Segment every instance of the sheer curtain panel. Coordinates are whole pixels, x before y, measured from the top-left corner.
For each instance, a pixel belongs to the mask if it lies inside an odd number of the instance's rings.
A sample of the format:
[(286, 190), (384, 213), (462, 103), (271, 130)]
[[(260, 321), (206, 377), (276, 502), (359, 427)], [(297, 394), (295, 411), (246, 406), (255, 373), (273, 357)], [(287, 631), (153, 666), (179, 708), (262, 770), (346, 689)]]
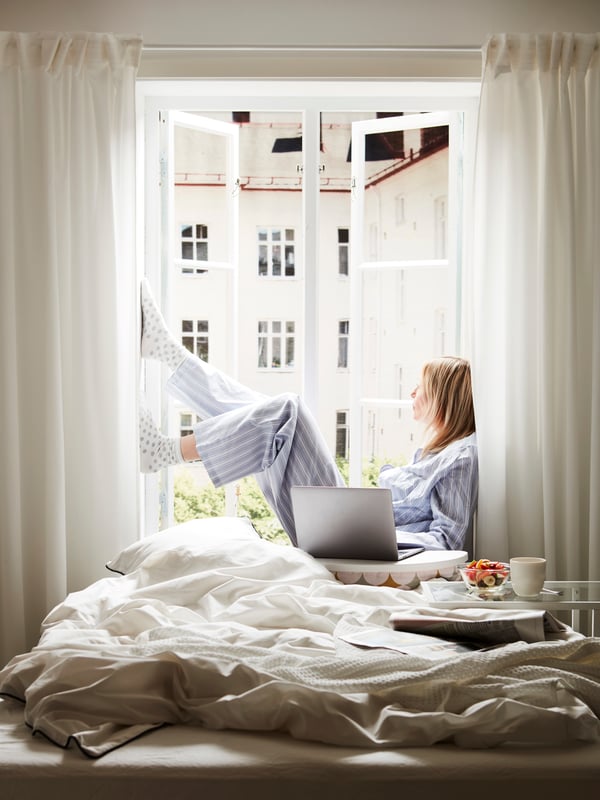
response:
[(473, 351), (481, 478), (478, 523), (478, 553), (489, 556), (546, 555), (551, 578), (600, 579), (600, 35), (558, 33), (537, 35), (495, 35), (485, 46), (475, 171), (473, 289)]
[(137, 535), (138, 504), (136, 406), (136, 288), (134, 248), (135, 77), (141, 51), (141, 40), (101, 34), (0, 33), (0, 96), (4, 105), (0, 120), (0, 347), (1, 391), (0, 507), (3, 513), (0, 543), (0, 663), (36, 642), (42, 617), (69, 591), (77, 590), (104, 574), (103, 563)]

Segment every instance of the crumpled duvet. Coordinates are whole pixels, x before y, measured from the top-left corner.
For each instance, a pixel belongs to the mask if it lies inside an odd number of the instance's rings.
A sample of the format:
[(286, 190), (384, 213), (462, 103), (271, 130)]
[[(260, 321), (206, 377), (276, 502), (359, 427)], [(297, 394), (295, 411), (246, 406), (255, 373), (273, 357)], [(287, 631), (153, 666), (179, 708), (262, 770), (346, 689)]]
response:
[[(519, 642), (488, 650), (452, 655), (443, 661), (381, 648), (361, 649), (340, 638), (365, 626), (389, 629), (389, 613), (400, 610), (423, 613), (423, 598), (416, 592), (384, 587), (340, 584), (311, 557), (293, 548), (264, 542), (253, 534), (181, 536), (178, 528), (166, 532), (159, 548), (142, 553), (127, 574), (106, 578), (68, 597), (47, 616), (39, 643), (31, 652), (15, 657), (0, 673), (0, 692), (24, 700), (27, 724), (62, 747), (75, 742), (84, 753), (95, 758), (154, 728), (173, 723), (256, 731), (286, 731), (294, 737), (333, 744), (366, 747), (422, 746), (449, 740), (462, 747), (487, 747), (510, 741), (555, 744), (600, 738), (600, 639), (578, 637), (532, 644)], [(476, 610), (479, 615), (499, 612)]]

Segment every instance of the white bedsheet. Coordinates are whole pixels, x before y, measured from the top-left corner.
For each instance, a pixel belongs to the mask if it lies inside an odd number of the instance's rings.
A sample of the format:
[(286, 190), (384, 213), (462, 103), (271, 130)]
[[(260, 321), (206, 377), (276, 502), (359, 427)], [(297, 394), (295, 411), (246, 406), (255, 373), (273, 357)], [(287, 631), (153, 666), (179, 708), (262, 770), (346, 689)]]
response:
[(367, 625), (388, 628), (389, 613), (400, 608), (422, 610), (422, 599), (417, 593), (384, 587), (339, 584), (325, 569), (298, 549), (265, 543), (249, 532), (204, 531), (190, 524), (163, 533), (160, 547), (137, 553), (126, 575), (109, 577), (71, 595), (47, 616), (39, 644), (29, 653), (15, 657), (0, 673), (0, 692), (25, 700), (26, 723), (62, 747), (74, 740), (85, 754), (97, 757), (148, 730), (167, 724), (200, 724), (207, 728), (289, 732), (295, 738), (346, 746), (373, 747), (420, 746), (449, 740), (462, 747), (487, 747), (507, 741), (560, 745), (574, 740), (595, 741), (600, 738), (600, 640), (580, 637), (534, 644), (515, 643), (492, 650), (453, 656), (443, 663), (383, 649), (363, 650), (346, 643), (338, 635)]

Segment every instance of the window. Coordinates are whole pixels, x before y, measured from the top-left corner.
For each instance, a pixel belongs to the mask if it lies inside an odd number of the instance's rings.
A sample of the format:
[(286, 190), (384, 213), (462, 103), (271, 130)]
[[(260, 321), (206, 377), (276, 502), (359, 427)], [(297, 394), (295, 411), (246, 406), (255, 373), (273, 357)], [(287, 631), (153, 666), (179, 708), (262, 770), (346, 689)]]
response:
[(207, 271), (204, 267), (198, 266), (198, 262), (204, 262), (208, 261), (208, 226), (200, 223), (192, 224), (181, 224), (180, 231), (180, 249), (181, 259), (191, 262), (190, 264), (182, 265), (181, 270), (182, 274), (202, 274)]
[(338, 274), (344, 276), (348, 276), (349, 272), (349, 228), (338, 228)]
[(340, 458), (347, 459), (349, 450), (349, 436), (348, 413), (346, 410), (336, 412), (336, 436), (335, 455)]
[[(424, 82), (218, 80), (138, 82), (138, 94), (149, 147), (144, 149), (144, 247), (148, 272), (175, 320), (192, 320), (192, 329), (181, 330), (196, 351), (208, 345), (208, 332), (197, 328), (198, 319), (210, 320), (210, 361), (261, 393), (300, 392), (313, 412), (332, 452), (344, 452), (347, 426), (360, 465), (362, 449), (394, 458), (411, 456), (413, 424), (409, 397), (424, 359), (435, 356), (444, 338), (447, 351), (460, 352), (460, 309), (462, 190), (470, 185), (478, 89), (476, 82), (452, 85)], [(172, 481), (166, 474), (158, 486), (148, 480), (146, 491), (163, 494), (160, 507), (172, 514)], [(148, 369), (149, 392), (163, 392), (163, 382)], [(169, 126), (160, 123), (186, 109), (169, 138)], [(422, 111), (442, 113), (451, 121), (420, 119)], [(445, 242), (444, 264), (439, 263), (438, 241)], [(192, 116), (203, 125), (199, 132), (189, 124)], [(170, 180), (156, 182), (158, 167)], [(388, 143), (390, 147), (374, 152), (368, 147)], [(421, 135), (426, 123), (439, 130)], [(445, 309), (445, 319), (433, 317), (437, 309)], [(189, 279), (207, 270), (202, 280)], [(402, 363), (402, 381), (395, 369)], [(351, 471), (350, 484), (359, 485)]]
[(181, 340), (183, 345), (192, 353), (205, 361), (209, 361), (209, 325), (208, 320), (196, 320), (184, 319), (182, 322), (182, 329)]
[(294, 229), (270, 228), (258, 228), (258, 276), (277, 277), (295, 277), (295, 242)]
[(283, 368), (292, 369), (295, 365), (295, 325), (294, 321), (263, 320), (258, 322), (258, 368), (263, 369), (279, 369)]
[(180, 412), (180, 436), (185, 436), (193, 433), (194, 426), (198, 424), (202, 420), (199, 416), (190, 412)]
[(338, 356), (337, 365), (338, 369), (347, 369), (348, 367), (349, 324), (349, 320), (343, 320), (338, 322)]

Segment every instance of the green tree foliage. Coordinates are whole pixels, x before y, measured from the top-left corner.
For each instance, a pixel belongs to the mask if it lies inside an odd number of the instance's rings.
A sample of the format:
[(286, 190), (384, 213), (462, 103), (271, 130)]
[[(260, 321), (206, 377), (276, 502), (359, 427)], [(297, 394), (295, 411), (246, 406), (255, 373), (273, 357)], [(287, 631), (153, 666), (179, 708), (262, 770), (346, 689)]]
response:
[[(174, 521), (179, 524), (192, 519), (225, 515), (225, 488), (216, 488), (211, 485), (198, 487), (189, 471), (183, 469), (177, 471), (174, 482)], [(262, 538), (284, 544), (289, 544), (289, 540), (263, 496), (254, 477), (246, 477), (239, 482), (238, 515), (248, 517)]]
[[(225, 488), (216, 488), (211, 485), (200, 487), (196, 484), (190, 471), (185, 469), (177, 469), (174, 482), (174, 520), (179, 524), (193, 519), (225, 515)], [(262, 494), (255, 479), (251, 476), (239, 481), (238, 498), (238, 515), (248, 517), (261, 537), (266, 540), (289, 545), (289, 540)], [(363, 471), (363, 486), (376, 486), (380, 469), (384, 461), (372, 460), (365, 464)], [(348, 461), (337, 458), (337, 465), (346, 483), (348, 483)], [(386, 459), (384, 463), (393, 463)]]

